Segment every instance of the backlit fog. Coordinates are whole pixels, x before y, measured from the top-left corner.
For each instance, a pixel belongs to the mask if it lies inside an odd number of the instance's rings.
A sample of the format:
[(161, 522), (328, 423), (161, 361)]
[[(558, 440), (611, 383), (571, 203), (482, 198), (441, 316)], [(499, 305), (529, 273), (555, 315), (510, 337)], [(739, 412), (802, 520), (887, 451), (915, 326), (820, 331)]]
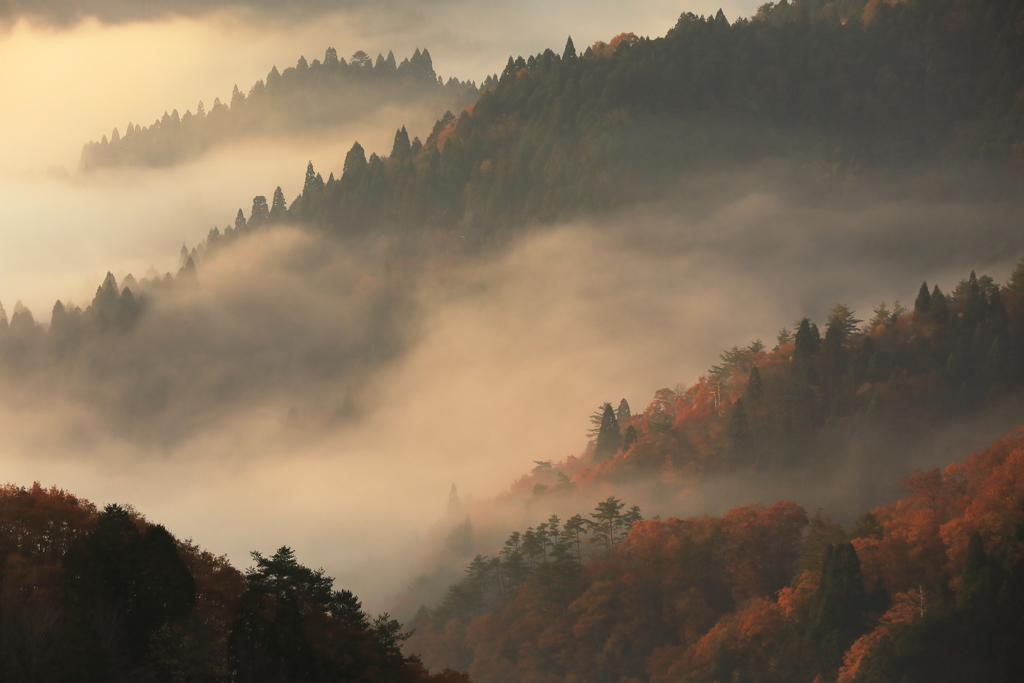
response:
[[(683, 178), (677, 196), (595, 222), (582, 221), (524, 237), (499, 256), (410, 277), (414, 307), (393, 314), (396, 355), (378, 360), (348, 338), (369, 325), (359, 302), (382, 281), (383, 260), (372, 245), (325, 244), (321, 238), (285, 228), (246, 239), (200, 264), (198, 290), (157, 298), (133, 341), (135, 353), (166, 358), (170, 398), (154, 418), (126, 427), (117, 405), (95, 398), (81, 377), (47, 374), (16, 400), (0, 404), (0, 478), (20, 484), (54, 484), (100, 503), (130, 502), (148, 517), (245, 567), (250, 550), (292, 545), (304, 563), (323, 567), (378, 611), (412, 578), (408, 564), (445, 510), (450, 485), (476, 500), (494, 496), (538, 460), (558, 460), (584, 448), (588, 416), (599, 404), (625, 397), (640, 411), (658, 388), (692, 382), (714, 362), (721, 349), (760, 338), (770, 347), (779, 328), (806, 314), (821, 322), (833, 303), (846, 302), (867, 320), (871, 306), (899, 297), (909, 306), (922, 279), (948, 290), (973, 267), (1003, 281), (1024, 250), (1021, 203), (890, 199), (869, 190), (843, 204), (791, 190), (786, 170), (767, 164), (741, 177)], [(417, 47), (429, 47), (438, 74), (479, 81), (502, 68), (508, 55), (561, 47), (570, 32), (580, 47), (621, 31), (662, 35), (682, 10), (714, 12), (719, 4), (658, 2), (553, 4), (399, 3), (296, 18), (258, 10), (102, 23), (11, 19), (0, 39), (3, 137), (0, 141), (0, 299), (9, 315), (19, 299), (44, 323), (56, 298), (85, 307), (108, 270), (118, 277), (177, 270), (181, 243), (191, 246), (280, 184), (289, 202), (299, 192), (308, 159), (325, 175), (338, 172), (352, 141), (386, 155), (399, 125), (425, 138), (435, 113), (389, 107), (321, 136), (263, 140), (221, 148), (195, 162), (168, 169), (75, 174), (80, 145), (130, 121), (146, 125), (167, 111), (211, 103), (304, 56), (311, 61), (331, 45), (344, 57), (359, 49), (408, 56)], [(201, 390), (214, 374), (242, 388), (226, 399)], [(724, 6), (729, 17), (754, 12), (754, 2)], [(924, 246), (915, 236), (926, 227), (938, 236)]]

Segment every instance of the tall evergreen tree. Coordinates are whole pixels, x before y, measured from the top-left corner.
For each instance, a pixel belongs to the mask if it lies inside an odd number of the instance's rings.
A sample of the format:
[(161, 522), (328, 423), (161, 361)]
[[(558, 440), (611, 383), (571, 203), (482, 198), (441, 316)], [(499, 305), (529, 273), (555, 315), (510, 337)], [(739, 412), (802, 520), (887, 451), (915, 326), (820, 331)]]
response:
[(832, 677), (842, 663), (842, 656), (853, 642), (867, 630), (864, 612), (868, 604), (868, 597), (864, 588), (859, 559), (853, 545), (847, 541), (834, 546), (829, 545), (824, 555), (820, 582), (809, 608), (808, 625), (810, 635), (820, 646), (822, 673)]
[(367, 161), (364, 148), (356, 141), (345, 157), (342, 176), (343, 180), (353, 180), (358, 178), (367, 165)]
[(574, 59), (578, 56), (571, 36), (569, 36), (561, 59), (566, 60)]
[(273, 222), (278, 222), (284, 219), (286, 214), (287, 208), (286, 201), (280, 186), (275, 189), (273, 196), (269, 215), (269, 219)]
[(622, 398), (616, 411), (616, 418), (620, 423), (631, 418), (631, 412), (630, 407), (626, 399)]
[(1022, 257), (1011, 273), (1009, 278), (1005, 286), (1008, 290), (1016, 292), (1024, 292), (1024, 257)]
[(610, 404), (606, 404), (604, 410), (595, 448), (594, 462), (598, 462), (612, 458), (618, 451), (621, 446), (622, 438), (618, 421)]
[(404, 125), (396, 133), (390, 158), (398, 160), (407, 158), (411, 150), (411, 144), (408, 133)]
[(923, 282), (919, 290), (919, 292), (915, 300), (914, 309), (916, 313), (928, 313), (931, 305), (931, 296), (926, 282)]
[(250, 229), (258, 227), (266, 223), (269, 219), (270, 211), (265, 196), (254, 196), (250, 217), (247, 224)]
[(930, 296), (930, 302), (928, 311), (930, 316), (939, 324), (944, 324), (948, 321), (949, 315), (947, 299), (936, 284)]
[(806, 317), (800, 320), (795, 337), (795, 344), (793, 358), (794, 361), (803, 361), (808, 360), (817, 353), (820, 343), (820, 335), (816, 326)]

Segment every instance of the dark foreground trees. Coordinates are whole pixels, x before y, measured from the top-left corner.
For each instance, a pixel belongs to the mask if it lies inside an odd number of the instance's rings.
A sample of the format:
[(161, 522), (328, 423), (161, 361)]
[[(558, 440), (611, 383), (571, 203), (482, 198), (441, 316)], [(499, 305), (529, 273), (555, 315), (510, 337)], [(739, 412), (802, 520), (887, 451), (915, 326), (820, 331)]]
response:
[(0, 487), (0, 680), (20, 683), (142, 681), (250, 682), (301, 683), (336, 681), (390, 682), (463, 681), (468, 679), (451, 671), (431, 677), (416, 658), (403, 656), (398, 646), (405, 637), (401, 625), (386, 614), (372, 620), (351, 592), (333, 590), (333, 579), (299, 564), (290, 548), (282, 548), (269, 558), (253, 552), (256, 564), (243, 576), (225, 561), (173, 537), (163, 526), (149, 523), (133, 509), (111, 504), (102, 510), (59, 489)]

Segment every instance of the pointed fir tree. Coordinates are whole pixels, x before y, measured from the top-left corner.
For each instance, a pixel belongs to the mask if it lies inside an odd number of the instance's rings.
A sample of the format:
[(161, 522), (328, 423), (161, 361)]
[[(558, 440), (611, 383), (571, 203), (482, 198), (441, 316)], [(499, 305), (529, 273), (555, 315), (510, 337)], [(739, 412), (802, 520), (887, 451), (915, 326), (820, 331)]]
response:
[(820, 345), (820, 335), (816, 326), (806, 317), (800, 320), (795, 337), (795, 343), (793, 355), (793, 361), (804, 361), (808, 360), (816, 354)]
[(367, 166), (367, 161), (364, 148), (356, 141), (346, 155), (343, 168), (342, 180), (356, 180)]
[(391, 154), (391, 158), (396, 159), (402, 159), (407, 158), (411, 150), (411, 144), (407, 130), (404, 126), (396, 132)]
[(810, 605), (808, 616), (808, 629), (811, 636), (819, 645), (821, 671), (831, 677), (842, 663), (842, 656), (853, 642), (867, 630), (864, 615), (868, 598), (864, 587), (859, 560), (854, 546), (847, 541), (834, 546), (828, 545), (824, 556), (820, 582)]
[(1022, 257), (1012, 272), (1005, 286), (1007, 290), (1015, 292), (1024, 292), (1024, 257)]
[(274, 192), (269, 217), (272, 222), (278, 222), (284, 219), (287, 209), (286, 201), (280, 186), (278, 186)]
[(626, 399), (622, 398), (618, 407), (616, 410), (616, 417), (620, 424), (621, 423), (631, 418), (631, 412), (630, 407)]
[(919, 290), (919, 292), (915, 300), (914, 309), (916, 313), (926, 313), (929, 311), (931, 303), (931, 298), (927, 283), (923, 282)]
[(601, 423), (597, 437), (595, 449), (594, 462), (599, 462), (612, 458), (618, 451), (621, 446), (622, 439), (618, 422), (615, 413), (610, 404), (605, 404)]
[(571, 36), (569, 36), (562, 56), (562, 60), (569, 60), (574, 59), (578, 56)]

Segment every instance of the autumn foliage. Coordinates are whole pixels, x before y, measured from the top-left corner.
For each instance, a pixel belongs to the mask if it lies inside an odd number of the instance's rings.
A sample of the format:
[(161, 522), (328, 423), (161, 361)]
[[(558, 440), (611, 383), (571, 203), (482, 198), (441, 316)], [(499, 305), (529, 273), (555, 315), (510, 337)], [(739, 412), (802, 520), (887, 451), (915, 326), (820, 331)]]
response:
[(290, 550), (282, 547), (271, 559), (256, 555), (257, 568), (243, 575), (226, 561), (186, 541), (178, 541), (161, 525), (151, 523), (133, 509), (110, 505), (101, 511), (89, 502), (57, 488), (45, 489), (36, 484), (29, 488), (0, 486), (0, 680), (13, 682), (208, 681), (362, 681), (466, 683), (465, 675), (449, 670), (431, 677), (416, 658), (402, 656), (397, 644), (405, 637), (400, 624), (385, 614), (372, 621), (351, 592), (334, 590), (330, 578), (299, 565)]
[[(905, 498), (866, 514), (849, 530), (788, 502), (735, 508), (721, 517), (636, 521), (611, 556), (596, 553), (577, 559), (551, 555), (532, 570), (522, 587), (471, 615), (421, 611), (406, 649), (421, 654), (428, 666), (464, 668), (479, 683), (523, 681), (807, 681), (1014, 681), (1024, 674), (1024, 433), (1023, 429), (943, 471), (918, 472), (904, 480)], [(558, 563), (567, 563), (573, 571), (556, 571)]]

